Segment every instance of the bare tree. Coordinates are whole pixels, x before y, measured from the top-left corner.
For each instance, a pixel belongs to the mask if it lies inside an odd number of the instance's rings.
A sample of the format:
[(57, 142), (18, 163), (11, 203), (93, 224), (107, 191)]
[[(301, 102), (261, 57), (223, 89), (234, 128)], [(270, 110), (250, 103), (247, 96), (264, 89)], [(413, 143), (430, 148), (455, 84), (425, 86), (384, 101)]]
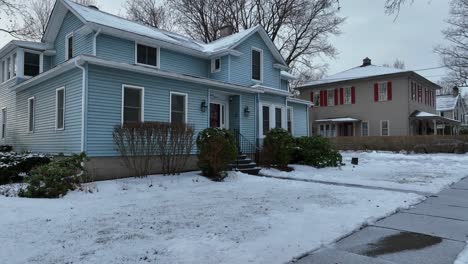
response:
[(124, 6), (126, 11), (126, 15), (128, 19), (132, 20), (145, 25), (157, 28), (167, 29), (171, 29), (172, 25), (170, 17), (170, 12), (165, 8), (161, 5), (159, 5), (157, 0), (127, 0)]
[(402, 5), (406, 4), (408, 2), (412, 4), (415, 1), (413, 0), (386, 0), (385, 5), (385, 12), (390, 15), (395, 14), (396, 14), (397, 17), (401, 9)]
[(0, 32), (3, 32), (12, 35), (16, 33), (14, 26), (16, 22), (14, 15), (17, 11), (19, 11), (22, 6), (17, 0), (0, 0), (0, 25), (2, 25), (0, 28)]
[(384, 67), (392, 67), (398, 69), (404, 69), (406, 68), (405, 63), (404, 61), (399, 59), (395, 59), (395, 60), (392, 65), (387, 63), (383, 64)]
[(443, 64), (450, 70), (448, 78), (454, 83), (460, 86), (468, 86), (468, 0), (452, 0), (450, 12), (450, 16), (447, 22), (449, 26), (443, 33), (446, 39), (450, 42), (450, 46), (441, 46), (435, 49), (441, 56)]

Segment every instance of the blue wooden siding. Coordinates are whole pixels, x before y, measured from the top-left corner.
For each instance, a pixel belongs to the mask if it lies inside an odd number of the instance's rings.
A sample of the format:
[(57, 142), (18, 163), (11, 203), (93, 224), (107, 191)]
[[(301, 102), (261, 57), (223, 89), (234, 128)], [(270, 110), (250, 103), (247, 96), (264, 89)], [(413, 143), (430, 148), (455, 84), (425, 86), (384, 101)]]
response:
[(201, 77), (209, 77), (211, 62), (210, 60), (202, 59), (179, 53), (165, 49), (161, 49), (160, 54), (161, 56), (160, 61), (161, 65), (160, 66), (161, 70), (173, 72), (181, 74), (190, 75)]
[(252, 46), (263, 50), (263, 85), (274, 88), (280, 89), (280, 70), (273, 67), (273, 64), (277, 63), (275, 59), (265, 43), (257, 32), (235, 48), (243, 54), (237, 57), (235, 56), (231, 56), (231, 82), (240, 85), (251, 86), (258, 83), (251, 80), (251, 52)]
[(100, 34), (97, 38), (96, 48), (97, 52), (96, 56), (103, 59), (124, 63), (133, 64), (135, 63), (135, 42), (128, 40), (102, 34)]
[[(240, 122), (241, 128), (241, 132), (251, 143), (255, 144), (257, 138), (256, 131), (257, 114), (255, 110), (256, 108), (256, 104), (255, 95), (251, 94), (241, 94), (240, 101), (241, 106), (240, 109), (240, 115), (241, 119)], [(245, 106), (249, 108), (250, 113), (247, 117), (244, 113)]]
[[(55, 66), (64, 62), (65, 62), (65, 46), (66, 37), (70, 32), (74, 32), (78, 29), (83, 26), (83, 23), (74, 15), (70, 12), (68, 12), (64, 19), (64, 20), (58, 33), (54, 45), (56, 50), (56, 54), (53, 58), (53, 66)], [(74, 51), (73, 57), (81, 54), (91, 54), (93, 45), (92, 40), (92, 34), (86, 35), (75, 34), (73, 38), (73, 45)]]
[(308, 136), (307, 129), (308, 122), (307, 115), (308, 108), (306, 105), (288, 102), (288, 106), (292, 107), (293, 109), (293, 135), (296, 137), (304, 136)]
[(52, 67), (52, 61), (53, 57), (51, 56), (43, 56), (43, 72), (50, 70)]
[[(11, 145), (15, 145), (15, 142), (18, 138), (15, 132), (16, 108), (15, 99), (16, 101), (16, 93), (9, 89), (14, 86), (17, 82), (16, 78), (0, 84), (0, 124), (2, 124), (1, 115), (1, 109), (6, 108), (7, 110), (7, 114), (6, 137), (3, 139), (1, 139), (1, 134), (0, 135), (0, 145), (6, 144)], [(0, 127), (0, 133), (1, 133), (1, 125)]]
[(285, 96), (274, 95), (268, 94), (261, 94), (260, 97), (260, 102), (263, 103), (272, 104), (280, 106), (285, 106), (286, 98)]
[(210, 63), (209, 68), (211, 75), (210, 73), (210, 78), (217, 80), (218, 80), (225, 82), (229, 82), (230, 81), (229, 74), (229, 65), (230, 55), (226, 56), (220, 57), (221, 61), (221, 68), (219, 72), (211, 73), (211, 61)]
[(287, 91), (289, 87), (289, 82), (286, 80), (281, 80), (281, 89)]
[[(38, 152), (55, 154), (60, 153), (69, 154), (81, 152), (81, 104), (82, 82), (82, 70), (75, 69), (65, 73), (46, 81), (26, 90), (18, 92), (16, 98), (17, 111), (16, 112), (16, 133), (19, 139), (16, 143), (17, 149)], [(65, 130), (55, 130), (56, 98), (56, 88), (65, 87)], [(34, 133), (28, 132), (28, 98), (35, 97), (35, 128)]]

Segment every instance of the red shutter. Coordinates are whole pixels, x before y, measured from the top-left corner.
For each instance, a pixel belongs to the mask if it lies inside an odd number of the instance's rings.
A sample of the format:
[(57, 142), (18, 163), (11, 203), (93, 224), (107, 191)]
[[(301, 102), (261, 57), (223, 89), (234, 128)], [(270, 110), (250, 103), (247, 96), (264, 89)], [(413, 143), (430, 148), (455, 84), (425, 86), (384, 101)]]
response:
[(339, 103), (338, 93), (338, 89), (335, 89), (334, 92), (334, 101), (335, 105), (338, 105)]
[(390, 101), (392, 100), (392, 82), (388, 82), (387, 89), (387, 100)]
[(323, 106), (323, 92), (321, 89), (319, 92), (319, 106)]
[(324, 106), (328, 106), (328, 91), (326, 90), (323, 91), (324, 95)]
[(379, 96), (378, 92), (379, 93), (378, 89), (379, 89), (378, 83), (375, 83), (374, 86), (374, 101), (377, 102), (379, 101)]
[(344, 88), (340, 88), (340, 104), (343, 105), (344, 103)]
[(355, 88), (354, 86), (352, 87), (351, 88), (351, 98), (352, 104), (355, 104), (356, 103), (356, 99)]
[(310, 92), (310, 101), (311, 101), (313, 105), (315, 105), (314, 98), (314, 92)]

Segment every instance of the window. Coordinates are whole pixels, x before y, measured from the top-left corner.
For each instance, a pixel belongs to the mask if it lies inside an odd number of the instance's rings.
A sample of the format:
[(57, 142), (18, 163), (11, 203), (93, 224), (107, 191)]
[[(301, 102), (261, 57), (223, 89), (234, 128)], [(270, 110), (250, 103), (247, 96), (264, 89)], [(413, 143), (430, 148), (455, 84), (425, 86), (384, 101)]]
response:
[(215, 58), (217, 59), (212, 59), (211, 64), (212, 62), (211, 67), (211, 71), (212, 73), (219, 72), (220, 72), (221, 68), (221, 58)]
[(329, 106), (333, 106), (334, 104), (335, 95), (334, 90), (328, 90), (327, 95), (327, 105)]
[(6, 63), (7, 68), (6, 70), (6, 74), (7, 80), (11, 79), (12, 78), (11, 73), (11, 58), (7, 58)]
[(387, 101), (388, 99), (387, 83), (385, 82), (383, 83), (379, 83), (379, 87), (378, 91), (379, 97), (379, 101)]
[(275, 128), (282, 128), (282, 108), (275, 108)]
[(268, 106), (263, 106), (262, 109), (262, 117), (263, 131), (263, 135), (265, 135), (269, 132), (270, 128), (270, 107)]
[(324, 137), (336, 137), (336, 125), (334, 124), (321, 124), (319, 130), (320, 128), (320, 135)]
[(60, 88), (56, 90), (56, 129), (60, 130), (64, 129), (64, 125), (65, 105), (65, 88)]
[(412, 82), (411, 85), (411, 97), (413, 101), (416, 101), (417, 100), (416, 91), (416, 86), (414, 82)]
[(252, 55), (251, 53), (252, 59), (251, 57), (252, 76), (252, 80), (258, 81), (262, 81), (262, 66), (263, 62), (262, 61), (263, 57), (262, 50), (253, 48), (255, 49), (252, 49)]
[(38, 54), (27, 52), (25, 52), (24, 57), (24, 75), (27, 76), (35, 76), (39, 74), (40, 70), (40, 55)]
[(292, 107), (288, 107), (287, 112), (287, 129), (290, 134), (293, 134), (293, 109)]
[(138, 64), (147, 65), (155, 67), (159, 67), (159, 48), (147, 46), (139, 44), (137, 44), (137, 46), (136, 53), (137, 51), (136, 57), (137, 61), (135, 62)]
[(4, 60), (3, 62), (2, 60), (1, 65), (1, 82), (2, 82), (6, 81), (5, 76), (5, 70), (6, 72), (5, 65), (6, 65)]
[(418, 89), (418, 102), (420, 102), (421, 104), (422, 100), (422, 87), (419, 85), (417, 85)]
[(363, 121), (361, 124), (361, 136), (369, 136), (369, 122), (367, 121)]
[(5, 108), (4, 107), (1, 111), (2, 126), (1, 129), (1, 138), (4, 139), (5, 139), (6, 135), (7, 116), (7, 109)]
[(73, 33), (71, 33), (66, 36), (65, 54), (65, 60), (69, 60), (73, 58)]
[(35, 121), (35, 98), (33, 97), (28, 99), (28, 130), (29, 132), (33, 132), (34, 131)]
[(12, 77), (15, 77), (16, 76), (17, 68), (16, 62), (17, 54), (15, 53), (12, 58)]
[(314, 105), (316, 106), (320, 106), (320, 101), (321, 103), (320, 98), (320, 92), (316, 92), (314, 95)]
[(187, 99), (188, 95), (187, 94), (171, 92), (171, 112), (170, 119), (172, 123), (187, 123)]
[(122, 107), (123, 105), (122, 114), (122, 123), (136, 123), (143, 122), (144, 118), (143, 114), (144, 112), (144, 88), (140, 87), (130, 86), (123, 85), (123, 98)]
[(388, 136), (390, 135), (389, 130), (389, 121), (387, 120), (382, 120), (381, 123), (381, 136)]
[(352, 96), (351, 87), (346, 87), (348, 88), (344, 88), (344, 104), (351, 104), (352, 102)]

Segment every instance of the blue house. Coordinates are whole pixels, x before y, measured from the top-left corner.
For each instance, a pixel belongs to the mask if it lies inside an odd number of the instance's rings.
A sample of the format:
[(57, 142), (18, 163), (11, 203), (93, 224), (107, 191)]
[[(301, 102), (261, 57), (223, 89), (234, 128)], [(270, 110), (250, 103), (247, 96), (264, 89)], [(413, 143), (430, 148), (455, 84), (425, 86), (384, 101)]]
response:
[(263, 28), (259, 26), (232, 35), (226, 34), (218, 40), (207, 44), (170, 32), (152, 28), (103, 12), (92, 6), (83, 6), (67, 0), (58, 0), (55, 5), (45, 34), (41, 42), (12, 41), (0, 50), (0, 85), (1, 133), (0, 144), (9, 144), (19, 151), (72, 154), (84, 151), (92, 158), (92, 170), (97, 174), (109, 173), (116, 163), (115, 159), (118, 155), (113, 144), (112, 132), (115, 126), (128, 121), (156, 121), (185, 122), (194, 124), (197, 132), (211, 126), (236, 130), (251, 142), (260, 142), (268, 130), (277, 127), (287, 129), (295, 136), (308, 136), (308, 112), (309, 102), (292, 98), (288, 90), (289, 83), (294, 77), (288, 73), (288, 66)]

